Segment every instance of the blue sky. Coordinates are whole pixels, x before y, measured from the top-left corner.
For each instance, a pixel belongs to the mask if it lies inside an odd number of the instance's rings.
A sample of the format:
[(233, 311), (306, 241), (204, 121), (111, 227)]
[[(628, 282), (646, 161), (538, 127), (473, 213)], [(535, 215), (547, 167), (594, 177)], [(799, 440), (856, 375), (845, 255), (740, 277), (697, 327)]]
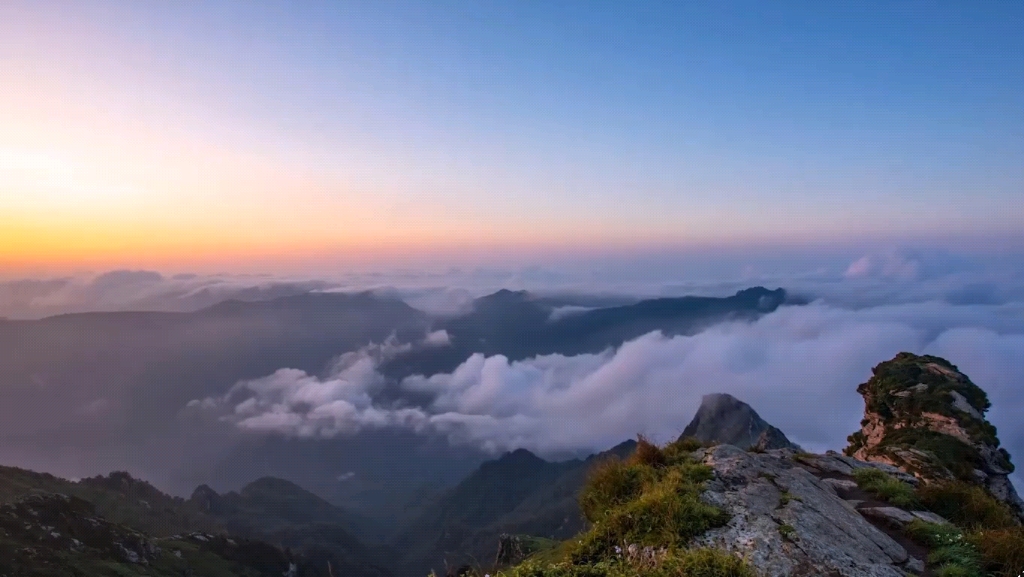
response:
[[(13, 88), (5, 97), (0, 152), (16, 160), (0, 166), (0, 206), (14, 216), (22, 246), (47, 233), (47, 216), (79, 223), (61, 239), (99, 238), (74, 258), (93, 266), (182, 262), (197, 251), (183, 237), (230, 248), (209, 257), (225, 261), (276, 255), (445, 249), (449, 255), (471, 247), (566, 246), (597, 252), (635, 243), (659, 246), (699, 246), (939, 239), (949, 243), (968, 237), (1019, 238), (1024, 212), (1016, 208), (1024, 193), (1024, 9), (1020, 2), (644, 2), (380, 2), (34, 3), (14, 1), (0, 9), (0, 59)], [(24, 251), (0, 254), (9, 267), (55, 256)], [(139, 223), (168, 241), (149, 241)], [(74, 174), (53, 186), (50, 172)]]

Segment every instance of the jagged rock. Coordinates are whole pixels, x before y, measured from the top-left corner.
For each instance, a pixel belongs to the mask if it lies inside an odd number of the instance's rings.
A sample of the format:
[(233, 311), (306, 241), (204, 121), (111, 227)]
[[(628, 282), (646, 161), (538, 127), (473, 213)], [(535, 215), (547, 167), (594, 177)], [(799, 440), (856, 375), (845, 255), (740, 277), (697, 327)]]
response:
[(860, 513), (866, 517), (875, 519), (895, 528), (902, 528), (906, 525), (916, 520), (920, 520), (941, 525), (946, 525), (950, 524), (948, 521), (940, 516), (928, 511), (907, 511), (899, 508), (886, 506), (888, 507), (868, 507), (858, 509)]
[(502, 566), (514, 565), (526, 557), (526, 553), (522, 541), (518, 536), (506, 534), (499, 535), (498, 551), (496, 555), (495, 565)]
[(857, 485), (855, 481), (842, 479), (827, 478), (822, 480), (823, 483), (835, 489), (844, 490), (852, 490), (857, 488)]
[(682, 433), (682, 437), (693, 437), (703, 442), (728, 444), (744, 448), (755, 447), (760, 450), (767, 450), (784, 448), (799, 449), (795, 444), (791, 443), (781, 431), (766, 422), (747, 404), (728, 394), (710, 394), (703, 397), (702, 402), (695, 416)]
[(888, 463), (863, 461), (828, 450), (824, 455), (812, 454), (803, 454), (799, 456), (800, 462), (823, 473), (832, 473), (850, 476), (857, 470), (863, 468), (874, 468), (882, 471), (902, 481), (915, 485), (919, 483), (919, 479), (907, 473)]
[(919, 519), (926, 522), (942, 525), (950, 525), (951, 523), (947, 520), (939, 515), (936, 514), (929, 511), (913, 511), (910, 513)]
[(212, 512), (216, 510), (220, 500), (220, 496), (215, 490), (204, 484), (197, 487), (193, 492), (189, 500), (197, 506), (201, 511), (208, 512)]
[(867, 521), (855, 508), (837, 496), (833, 489), (809, 471), (791, 460), (783, 450), (754, 454), (729, 445), (721, 445), (702, 451), (701, 461), (713, 468), (714, 475), (702, 497), (706, 502), (721, 507), (732, 516), (726, 527), (709, 531), (697, 540), (698, 544), (720, 548), (741, 554), (764, 577), (805, 577), (827, 575), (842, 577), (904, 577), (901, 567), (910, 560), (907, 551), (897, 542)]
[(888, 464), (925, 482), (958, 480), (982, 486), (997, 499), (1005, 503), (1024, 521), (1024, 504), (1007, 477), (1014, 469), (1008, 453), (1000, 445), (995, 428), (983, 417), (990, 404), (985, 392), (945, 359), (928, 355), (920, 356), (903, 352), (873, 368), (873, 378), (857, 387), (865, 401), (865, 413), (861, 429), (850, 436), (845, 455), (864, 461)]

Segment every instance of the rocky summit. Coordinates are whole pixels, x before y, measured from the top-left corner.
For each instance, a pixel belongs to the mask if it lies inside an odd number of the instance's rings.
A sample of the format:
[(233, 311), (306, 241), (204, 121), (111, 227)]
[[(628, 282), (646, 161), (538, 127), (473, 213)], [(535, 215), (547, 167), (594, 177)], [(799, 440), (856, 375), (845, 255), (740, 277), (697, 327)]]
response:
[[(835, 455), (799, 455), (790, 449), (773, 450), (763, 453), (746, 451), (730, 445), (720, 445), (696, 452), (698, 461), (712, 468), (714, 475), (702, 496), (703, 500), (725, 510), (731, 518), (726, 526), (709, 531), (696, 540), (696, 544), (731, 552), (745, 559), (759, 575), (770, 577), (806, 577), (824, 575), (848, 577), (899, 577), (924, 570), (924, 560), (911, 554), (902, 543), (878, 527), (859, 507), (868, 502), (843, 499), (842, 489), (856, 487), (852, 474), (855, 469), (886, 466)], [(905, 512), (913, 519), (914, 512)]]
[(682, 437), (691, 437), (706, 443), (717, 443), (733, 445), (743, 448), (756, 447), (764, 450), (784, 448), (799, 448), (786, 437), (783, 432), (762, 419), (751, 406), (728, 394), (718, 393), (704, 396), (696, 415), (682, 433)]
[(955, 480), (975, 484), (985, 488), (992, 496), (1009, 506), (1023, 520), (1024, 504), (1007, 477), (1015, 470), (1008, 452), (1001, 448), (996, 429), (983, 415), (991, 406), (986, 394), (954, 365), (939, 357), (903, 353), (874, 367), (872, 377), (857, 388), (865, 402), (865, 413), (861, 430), (851, 435), (845, 453), (860, 460), (887, 463), (926, 482)]

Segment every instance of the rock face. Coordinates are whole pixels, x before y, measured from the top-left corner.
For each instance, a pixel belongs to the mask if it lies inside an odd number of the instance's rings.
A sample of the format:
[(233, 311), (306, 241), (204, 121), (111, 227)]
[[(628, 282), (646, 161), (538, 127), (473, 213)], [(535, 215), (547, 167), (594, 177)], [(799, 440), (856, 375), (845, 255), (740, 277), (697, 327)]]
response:
[(693, 419), (681, 435), (685, 437), (694, 437), (705, 443), (722, 443), (744, 448), (755, 446), (761, 450), (766, 450), (798, 447), (789, 441), (781, 431), (766, 422), (747, 404), (728, 394), (712, 394), (703, 396), (701, 405)]
[[(707, 502), (723, 508), (733, 517), (725, 527), (710, 531), (698, 539), (698, 544), (732, 551), (742, 556), (764, 577), (805, 577), (825, 575), (835, 577), (901, 577), (919, 568), (919, 560), (911, 556), (904, 547), (871, 523), (850, 503), (839, 497), (835, 489), (806, 467), (793, 460), (794, 451), (785, 449), (759, 453), (745, 451), (731, 445), (721, 445), (696, 452), (700, 460), (713, 468), (715, 476), (701, 497)], [(871, 465), (854, 463), (856, 467)]]
[(846, 454), (860, 460), (887, 463), (926, 482), (953, 479), (981, 485), (995, 497), (1009, 506), (1024, 520), (1024, 504), (1007, 477), (1015, 469), (1006, 450), (1001, 448), (995, 429), (983, 416), (990, 406), (987, 395), (954, 365), (939, 357), (900, 353), (894, 358), (875, 367), (872, 378), (857, 388), (865, 401), (865, 413), (861, 430), (850, 436)]

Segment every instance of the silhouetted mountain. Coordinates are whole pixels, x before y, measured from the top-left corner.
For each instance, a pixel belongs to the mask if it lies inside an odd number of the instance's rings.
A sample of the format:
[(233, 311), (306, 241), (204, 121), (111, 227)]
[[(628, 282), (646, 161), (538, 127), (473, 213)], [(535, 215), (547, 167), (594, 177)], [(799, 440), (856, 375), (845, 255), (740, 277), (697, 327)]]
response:
[(771, 290), (757, 287), (743, 290), (730, 297), (681, 297), (644, 300), (633, 304), (578, 310), (563, 316), (556, 315), (558, 308), (550, 301), (523, 291), (502, 290), (475, 300), (472, 312), (443, 322), (434, 327), (448, 331), (453, 345), (440, 349), (413, 351), (396, 359), (384, 367), (385, 373), (398, 377), (416, 373), (428, 375), (453, 370), (473, 353), (501, 354), (513, 361), (545, 354), (571, 355), (598, 352), (656, 330), (668, 335), (693, 334), (712, 324), (728, 320), (751, 320), (774, 310), (786, 302), (786, 292), (782, 289)]
[(364, 542), (380, 540), (381, 535), (376, 525), (370, 520), (339, 508), (287, 480), (265, 477), (248, 484), (239, 491), (220, 495), (206, 485), (198, 487), (189, 500), (189, 504), (216, 519), (230, 534), (257, 537), (299, 552), (315, 561), (317, 566), (325, 567), (329, 561), (337, 574), (348, 574), (353, 571), (366, 571), (368, 567), (381, 567), (391, 562), (394, 556), (387, 548), (379, 546), (369, 547)]
[(577, 503), (577, 495), (585, 480), (587, 472), (595, 460), (613, 455), (623, 457), (631, 453), (637, 444), (633, 441), (627, 441), (607, 451), (583, 460), (549, 462), (524, 449), (507, 453), (498, 459), (486, 462), (456, 486), (430, 504), (400, 532), (393, 545), (401, 560), (398, 572), (403, 575), (422, 574), (432, 568), (440, 570), (448, 563), (461, 563), (473, 560), (482, 561), (489, 555), (493, 556), (498, 537), (504, 533), (521, 533), (555, 539), (565, 539), (583, 529), (584, 522)]
[(703, 397), (702, 402), (695, 416), (682, 433), (682, 437), (692, 437), (706, 443), (728, 444), (745, 449), (757, 445), (760, 449), (799, 448), (786, 438), (782, 432), (765, 421), (747, 404), (728, 394), (710, 394)]
[(371, 294), (310, 293), (260, 301), (229, 300), (192, 313), (127, 312), (72, 314), (31, 321), (7, 321), (0, 324), (0, 460), (81, 476), (127, 467), (123, 455), (132, 454), (132, 472), (145, 476), (161, 487), (183, 495), (202, 482), (222, 491), (265, 476), (289, 479), (329, 500), (392, 524), (419, 506), (414, 497), (451, 487), (487, 457), (472, 447), (451, 447), (444, 438), (400, 430), (363, 430), (353, 438), (299, 439), (253, 435), (239, 437), (224, 422), (182, 416), (188, 401), (222, 395), (239, 381), (264, 377), (286, 367), (321, 376), (338, 355), (396, 335), (401, 342), (419, 343), (428, 330), (447, 330), (451, 346), (417, 346), (381, 368), (389, 379), (376, 401), (414, 404), (427, 401), (395, 386), (396, 380), (409, 374), (451, 371), (475, 352), (521, 359), (540, 354), (597, 352), (653, 330), (685, 335), (726, 319), (752, 319), (781, 305), (786, 292), (755, 287), (726, 298), (689, 297), (656, 299), (600, 308), (561, 308), (572, 302), (593, 302), (504, 290), (476, 299), (472, 313), (456, 318), (434, 319), (400, 301)]
[(230, 532), (242, 534), (269, 534), (289, 527), (313, 525), (335, 525), (366, 540), (380, 540), (381, 536), (375, 523), (360, 515), (345, 511), (291, 482), (283, 479), (264, 477), (247, 485), (237, 492), (232, 491), (222, 495), (205, 485), (197, 487), (189, 501), (192, 505), (221, 522)]
[[(256, 476), (211, 478), (210, 468), (224, 456), (226, 440), (216, 436), (211, 425), (198, 430), (193, 423), (184, 428), (178, 414), (190, 400), (221, 395), (239, 380), (263, 377), (287, 366), (319, 375), (336, 355), (384, 340), (394, 332), (408, 340), (421, 339), (428, 325), (426, 316), (401, 301), (364, 294), (307, 294), (259, 302), (230, 301), (193, 313), (118, 312), (63, 315), (35, 321), (0, 322), (0, 435), (5, 441), (0, 448), (0, 461), (25, 463), (28, 454), (34, 467), (56, 470), (76, 454), (94, 470), (74, 471), (78, 475), (125, 467), (124, 454), (132, 453), (134, 470), (144, 471), (160, 485), (184, 494), (201, 481), (221, 486), (238, 486)], [(180, 479), (170, 476), (173, 469), (191, 474)], [(390, 447), (369, 447), (364, 452), (386, 452)]]

